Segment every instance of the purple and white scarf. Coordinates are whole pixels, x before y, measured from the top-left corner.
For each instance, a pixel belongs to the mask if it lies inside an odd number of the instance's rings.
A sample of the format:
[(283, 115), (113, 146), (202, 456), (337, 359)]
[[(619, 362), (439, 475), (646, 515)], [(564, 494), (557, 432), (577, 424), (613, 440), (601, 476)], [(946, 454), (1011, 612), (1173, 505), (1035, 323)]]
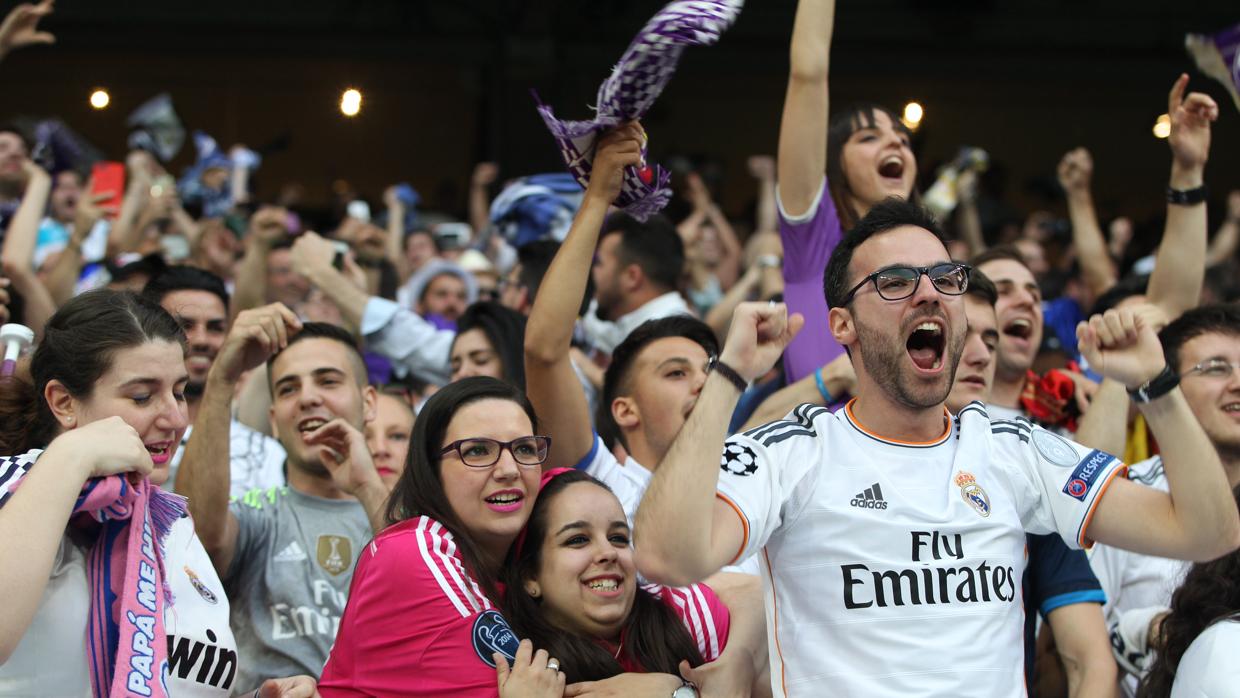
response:
[(1236, 24), (1211, 36), (1189, 34), (1186, 38), (1186, 48), (1202, 72), (1222, 83), (1232, 98), (1236, 107), (1240, 110), (1240, 24)]
[[(668, 4), (649, 21), (629, 46), (598, 93), (595, 119), (585, 121), (560, 121), (555, 118), (550, 107), (539, 103), (538, 111), (556, 140), (569, 171), (583, 188), (588, 186), (597, 139), (601, 133), (626, 121), (638, 119), (645, 115), (673, 75), (682, 52), (688, 46), (713, 44), (734, 21), (744, 0), (678, 0)], [(622, 189), (615, 203), (627, 213), (643, 221), (666, 206), (670, 198), (670, 172), (657, 165), (639, 168), (627, 167), (624, 173)], [(643, 143), (643, 163), (647, 149)]]
[[(163, 562), (163, 540), (176, 520), (186, 515), (185, 498), (165, 492), (143, 478), (134, 486), (122, 475), (86, 480), (69, 519), (72, 527), (89, 532), (94, 539), (85, 559), (90, 606), (85, 643), (93, 695), (97, 698), (112, 696), (141, 696), (161, 698), (166, 697), (167, 641), (164, 626), (164, 609), (172, 599), (166, 583)], [(35, 463), (40, 451), (32, 451), (16, 457), (0, 457), (0, 508), (6, 504)]]

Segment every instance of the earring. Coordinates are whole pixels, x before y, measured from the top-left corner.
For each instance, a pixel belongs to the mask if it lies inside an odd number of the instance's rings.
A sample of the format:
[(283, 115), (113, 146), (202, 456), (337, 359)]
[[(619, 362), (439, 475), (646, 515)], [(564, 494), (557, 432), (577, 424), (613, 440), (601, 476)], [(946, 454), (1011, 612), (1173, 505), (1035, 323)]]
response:
[(532, 584), (527, 586), (526, 590), (529, 595), (534, 598), (539, 598), (541, 593), (539, 586), (536, 584)]

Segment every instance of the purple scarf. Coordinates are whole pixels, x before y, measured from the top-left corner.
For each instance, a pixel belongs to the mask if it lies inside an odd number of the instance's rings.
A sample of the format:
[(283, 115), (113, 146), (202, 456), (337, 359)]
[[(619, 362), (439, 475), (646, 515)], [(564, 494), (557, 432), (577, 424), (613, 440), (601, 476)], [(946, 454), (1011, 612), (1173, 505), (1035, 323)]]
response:
[[(595, 119), (587, 121), (560, 121), (555, 118), (550, 107), (539, 103), (538, 111), (556, 140), (569, 171), (583, 188), (588, 186), (597, 139), (600, 133), (621, 123), (643, 117), (671, 79), (684, 47), (713, 44), (733, 22), (739, 13), (743, 0), (677, 0), (667, 5), (649, 21), (629, 46), (607, 80), (601, 86), (598, 93)], [(666, 206), (670, 198), (670, 173), (660, 166), (625, 169), (622, 189), (615, 203), (627, 213), (643, 221)], [(643, 161), (646, 149), (643, 144)]]
[[(172, 601), (163, 568), (163, 541), (174, 522), (186, 514), (185, 498), (167, 493), (143, 479), (134, 486), (122, 475), (86, 480), (69, 520), (76, 529), (90, 531), (95, 538), (85, 558), (90, 608), (85, 642), (93, 694), (96, 698), (111, 696), (166, 696), (167, 642), (163, 619), (165, 606)], [(35, 462), (38, 451), (13, 458), (0, 458), (0, 507), (6, 503)]]
[(1201, 70), (1206, 74), (1223, 84), (1232, 98), (1236, 107), (1240, 110), (1240, 24), (1236, 24), (1211, 36), (1189, 34), (1186, 38), (1186, 48)]

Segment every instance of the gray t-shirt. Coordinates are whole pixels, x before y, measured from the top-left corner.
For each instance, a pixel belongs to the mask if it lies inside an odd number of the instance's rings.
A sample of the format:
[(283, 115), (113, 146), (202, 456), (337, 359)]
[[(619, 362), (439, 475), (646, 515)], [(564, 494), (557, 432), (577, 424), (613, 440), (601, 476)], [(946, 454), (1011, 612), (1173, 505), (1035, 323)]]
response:
[(232, 604), (231, 622), (237, 641), (240, 666), (234, 687), (239, 694), (251, 692), (267, 679), (304, 674), (318, 677), (333, 644), (346, 602), (355, 562), (362, 548), (373, 536), (364, 508), (355, 500), (330, 500), (307, 495), (286, 487), (250, 491), (229, 505), (240, 526), (233, 560), (223, 582)]

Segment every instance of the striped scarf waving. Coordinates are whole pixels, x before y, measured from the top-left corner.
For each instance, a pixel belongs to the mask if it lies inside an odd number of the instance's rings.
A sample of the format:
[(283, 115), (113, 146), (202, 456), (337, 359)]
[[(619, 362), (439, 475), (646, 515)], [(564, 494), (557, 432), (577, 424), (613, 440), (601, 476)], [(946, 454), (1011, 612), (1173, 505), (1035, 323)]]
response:
[[(560, 121), (555, 118), (550, 107), (540, 103), (538, 111), (555, 138), (570, 172), (583, 188), (588, 185), (596, 143), (600, 133), (621, 123), (643, 117), (671, 79), (683, 51), (687, 46), (713, 44), (734, 21), (744, 0), (678, 0), (668, 4), (649, 21), (625, 51), (609, 78), (602, 84), (598, 93), (595, 119), (585, 121)], [(664, 208), (670, 199), (670, 173), (658, 165), (651, 167), (625, 169), (622, 189), (615, 203), (629, 214), (642, 221)], [(647, 150), (643, 144), (643, 161)]]
[[(86, 480), (69, 521), (73, 527), (91, 532), (93, 541), (85, 559), (90, 605), (86, 642), (88, 664), (94, 697), (131, 696), (166, 696), (167, 646), (163, 620), (165, 607), (172, 599), (165, 582), (162, 543), (173, 523), (187, 513), (184, 498), (163, 491), (143, 479), (134, 486), (122, 475)], [(0, 457), (0, 508), (6, 504), (35, 463), (42, 451), (34, 450), (15, 457)]]

